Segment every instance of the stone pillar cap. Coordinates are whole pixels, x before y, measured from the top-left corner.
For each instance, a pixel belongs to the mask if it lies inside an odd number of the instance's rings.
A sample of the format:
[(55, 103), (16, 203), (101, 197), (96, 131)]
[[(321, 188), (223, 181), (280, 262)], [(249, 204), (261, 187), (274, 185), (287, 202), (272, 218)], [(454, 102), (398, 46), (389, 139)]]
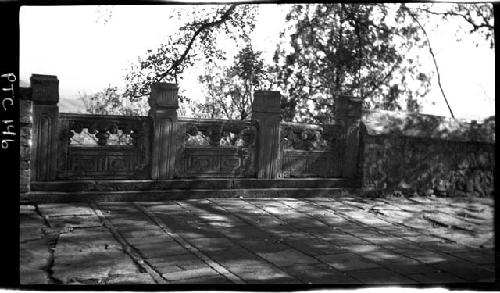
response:
[(37, 74), (32, 74), (30, 78), (31, 80), (35, 79), (36, 80), (58, 80), (57, 76), (55, 75)]
[(40, 104), (53, 105), (59, 103), (59, 81), (56, 75), (52, 75), (36, 74), (32, 74), (30, 78), (30, 84), (32, 91), (32, 99), (36, 104)]
[(150, 96), (148, 100), (149, 105), (150, 105), (152, 110), (156, 110), (158, 108), (173, 108), (178, 109), (178, 91), (179, 87), (175, 84), (171, 83), (152, 83), (151, 86), (151, 91)]
[(178, 85), (174, 83), (158, 82), (156, 82), (151, 84), (151, 87), (163, 89), (178, 89)]
[(362, 102), (362, 99), (358, 97), (349, 95), (338, 95), (337, 97), (340, 99), (347, 100), (351, 102)]
[(253, 113), (263, 112), (268, 113), (280, 113), (280, 103), (281, 95), (279, 91), (255, 91), (254, 96), (254, 100), (252, 104), (252, 109)]

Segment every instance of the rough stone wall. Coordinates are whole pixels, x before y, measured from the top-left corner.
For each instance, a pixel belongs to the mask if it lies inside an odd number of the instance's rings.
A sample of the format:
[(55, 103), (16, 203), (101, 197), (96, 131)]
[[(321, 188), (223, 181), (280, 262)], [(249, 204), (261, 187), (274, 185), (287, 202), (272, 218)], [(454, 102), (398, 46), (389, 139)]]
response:
[(20, 93), (20, 192), (25, 193), (30, 191), (30, 170), (31, 154), (30, 149), (31, 145), (30, 141), (32, 137), (32, 125), (33, 107), (31, 99), (30, 90), (31, 89), (21, 88)]
[(368, 190), (386, 190), (412, 194), (416, 192), (420, 195), (455, 196), (492, 196), (494, 192), (495, 146), (494, 128), (495, 124), (494, 117), (480, 124), (434, 116), (384, 112), (365, 112), (362, 117), (361, 158), (360, 166), (361, 170), (363, 187)]

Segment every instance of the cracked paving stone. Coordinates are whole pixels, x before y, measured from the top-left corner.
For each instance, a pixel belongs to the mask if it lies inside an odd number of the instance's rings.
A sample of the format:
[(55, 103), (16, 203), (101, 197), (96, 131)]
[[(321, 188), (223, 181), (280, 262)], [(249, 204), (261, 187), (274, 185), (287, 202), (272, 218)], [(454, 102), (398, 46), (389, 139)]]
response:
[(278, 269), (270, 267), (261, 268), (256, 271), (242, 271), (237, 273), (238, 277), (239, 277), (243, 280), (248, 283), (256, 283), (277, 284), (281, 284), (279, 283), (288, 284), (298, 284), (303, 283), (288, 274)]
[(156, 243), (144, 245), (138, 244), (135, 246), (139, 251), (145, 258), (157, 258), (170, 256), (175, 255), (179, 255), (189, 253), (189, 252), (186, 248), (174, 241), (165, 241)]
[(349, 252), (346, 248), (342, 248), (332, 244), (326, 241), (318, 239), (310, 239), (312, 240), (302, 241), (290, 240), (284, 241), (284, 243), (298, 250), (314, 256), (320, 255), (348, 253)]
[(462, 279), (448, 273), (442, 272), (433, 272), (429, 273), (411, 274), (407, 276), (417, 281), (422, 284), (445, 284), (462, 283), (466, 282), (466, 281)]
[(322, 262), (326, 263), (340, 271), (353, 270), (357, 270), (373, 268), (380, 268), (380, 266), (355, 254), (351, 253), (346, 253), (342, 254), (328, 255), (323, 255), (317, 256)]
[(48, 216), (47, 219), (51, 227), (55, 229), (70, 228), (87, 228), (98, 227), (103, 226), (98, 217), (94, 215), (83, 215), (85, 216), (77, 215), (73, 215), (69, 216)]
[(191, 254), (182, 254), (180, 255), (170, 256), (166, 257), (154, 258), (147, 259), (147, 261), (151, 263), (154, 266), (161, 269), (163, 268), (172, 269), (169, 267), (176, 266), (182, 269), (191, 269), (191, 268), (207, 266), (207, 264), (195, 255)]
[(152, 236), (148, 238), (138, 237), (128, 237), (126, 238), (127, 242), (134, 246), (134, 247), (142, 249), (147, 249), (151, 247), (156, 247), (164, 245), (167, 247), (170, 245), (176, 245), (177, 243), (169, 236), (165, 234), (161, 234), (153, 236)]
[(145, 273), (137, 273), (135, 274), (130, 274), (118, 275), (110, 276), (105, 282), (105, 284), (154, 284), (156, 283), (152, 277), (149, 274)]
[(143, 241), (146, 239), (150, 238), (154, 238), (160, 236), (165, 236), (165, 232), (162, 230), (158, 228), (159, 229), (141, 230), (134, 230), (125, 232), (120, 230), (120, 234), (124, 237), (128, 239), (140, 239)]
[(422, 264), (416, 261), (412, 263), (391, 263), (386, 266), (386, 267), (391, 269), (391, 270), (405, 275), (416, 274), (430, 274), (439, 272), (440, 271), (436, 268), (430, 265)]
[(54, 278), (61, 280), (63, 283), (67, 283), (72, 279), (84, 280), (95, 279), (102, 280), (111, 275), (140, 273), (139, 269), (129, 257), (123, 253), (117, 251), (101, 253), (103, 252), (80, 253), (71, 255), (59, 255), (56, 250), (54, 264), (52, 268)]
[(189, 270), (185, 270), (177, 272), (167, 273), (162, 274), (162, 276), (166, 279), (170, 281), (175, 281), (189, 279), (205, 277), (219, 277), (220, 275), (219, 273), (208, 266), (207, 267)]
[(436, 268), (454, 275), (465, 280), (473, 282), (488, 282), (495, 278), (495, 271), (490, 271), (481, 267), (468, 262), (462, 261), (448, 261), (444, 262), (433, 264)]
[(288, 246), (284, 245), (279, 242), (270, 242), (254, 241), (250, 240), (246, 241), (247, 240), (240, 240), (242, 241), (238, 241), (238, 244), (253, 252), (254, 253), (263, 253), (278, 252), (283, 251), (290, 248)]
[(284, 266), (288, 266), (298, 264), (306, 264), (319, 263), (319, 261), (298, 251), (292, 250), (287, 250), (276, 252), (272, 252), (256, 253), (261, 257), (274, 264), (281, 267)]
[(27, 241), (40, 239), (44, 237), (43, 233), (42, 232), (42, 227), (44, 227), (44, 225), (40, 224), (41, 225), (33, 226), (29, 227), (23, 226), (20, 227), (20, 242), (24, 242)]
[(59, 254), (63, 254), (99, 252), (111, 252), (117, 250), (122, 250), (121, 246), (107, 230), (98, 229), (100, 230), (92, 229), (94, 230), (79, 230), (68, 233), (60, 234), (55, 251)]
[(169, 264), (164, 264), (158, 263), (160, 264), (152, 264), (152, 265), (158, 272), (162, 274), (167, 273), (172, 273), (182, 271), (184, 271), (184, 269), (178, 266), (168, 265)]
[(36, 211), (36, 207), (33, 205), (28, 205), (22, 204), (19, 206), (20, 212), (21, 213), (30, 212), (34, 212)]
[(487, 253), (489, 252), (475, 251), (465, 250), (460, 253), (454, 253), (453, 255), (457, 257), (474, 263), (477, 264), (483, 265), (484, 264), (495, 264), (495, 256), (494, 252)]
[(374, 250), (362, 253), (363, 257), (364, 257), (371, 260), (375, 262), (392, 263), (404, 262), (408, 258), (402, 255), (398, 254), (386, 249), (377, 249), (379, 250)]
[(87, 204), (83, 203), (73, 203), (69, 204), (47, 204), (39, 205), (38, 208), (40, 212), (43, 216), (58, 216), (89, 215), (95, 215), (92, 209)]
[(44, 269), (48, 266), (49, 258), (50, 260), (49, 244), (47, 239), (42, 239), (38, 240), (35, 240), (22, 243), (20, 246), (19, 254), (20, 258), (20, 268), (31, 269)]
[(382, 250), (382, 249), (380, 246), (368, 244), (354, 244), (350, 246), (345, 247), (347, 248), (344, 248), (350, 252), (357, 253), (363, 253), (364, 257), (365, 255), (366, 254), (375, 253)]
[(267, 262), (256, 255), (251, 253), (244, 250), (243, 250), (233, 252), (229, 251), (224, 251), (212, 253), (208, 254), (209, 257), (232, 272), (249, 271), (253, 271), (258, 270), (262, 268), (268, 268), (273, 266)]
[(427, 250), (419, 249), (421, 250), (407, 250), (400, 253), (406, 256), (416, 260), (422, 263), (429, 264), (444, 262), (446, 261), (448, 257), (446, 255), (434, 252)]
[(231, 241), (225, 238), (195, 238), (197, 239), (192, 239), (188, 242), (200, 250), (205, 251), (217, 251), (230, 249), (234, 247), (237, 247), (237, 245)]
[(359, 282), (346, 274), (335, 270), (327, 265), (323, 264), (314, 264), (312, 265), (297, 265), (284, 268), (285, 272), (298, 279), (305, 283), (312, 284), (358, 284)]
[(224, 277), (220, 275), (218, 276), (206, 276), (187, 279), (177, 280), (173, 283), (178, 284), (232, 284), (232, 282)]
[(25, 269), (21, 268), (20, 271), (20, 284), (26, 285), (31, 284), (51, 284), (51, 282), (48, 275), (46, 271), (42, 270), (32, 269)]
[(411, 279), (403, 276), (399, 274), (382, 268), (377, 268), (379, 269), (374, 269), (354, 271), (349, 271), (349, 275), (350, 275), (357, 279), (366, 284), (414, 284), (418, 282)]

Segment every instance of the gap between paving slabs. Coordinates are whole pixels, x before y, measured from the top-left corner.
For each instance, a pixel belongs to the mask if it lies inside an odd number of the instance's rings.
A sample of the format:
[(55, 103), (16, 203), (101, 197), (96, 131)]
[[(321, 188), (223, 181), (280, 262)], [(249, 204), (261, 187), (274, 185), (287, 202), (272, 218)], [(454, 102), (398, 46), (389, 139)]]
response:
[(134, 206), (138, 208), (142, 212), (146, 215), (158, 226), (166, 233), (172, 238), (184, 247), (197, 256), (201, 259), (216, 271), (228, 279), (232, 282), (236, 284), (244, 284), (245, 282), (237, 276), (232, 273), (211, 259), (200, 251), (186, 240), (177, 234), (172, 232), (167, 226), (152, 213), (142, 206), (140, 204), (134, 203)]
[[(157, 263), (152, 260), (148, 255), (145, 255), (144, 263), (147, 263), (162, 278), (170, 283), (195, 283), (200, 282), (205, 283), (227, 283), (228, 281), (234, 283), (243, 283), (238, 278), (198, 251), (186, 241), (176, 234), (169, 231), (167, 227), (153, 215), (145, 210), (140, 205), (131, 203), (130, 207), (134, 209), (137, 213), (149, 218), (153, 225), (158, 226), (167, 237), (176, 243), (185, 251), (190, 253), (193, 257), (208, 266), (204, 268), (187, 269), (180, 271), (165, 272), (163, 268)], [(140, 255), (144, 254), (146, 252), (142, 246), (135, 248)], [(172, 259), (179, 259), (182, 255), (175, 254), (168, 258)], [(211, 270), (219, 276), (219, 279), (214, 275), (208, 276), (209, 270)], [(125, 227), (118, 228), (120, 229), (115, 229), (116, 233), (120, 233), (118, 230)], [(224, 278), (222, 281), (220, 277)], [(125, 237), (123, 237), (125, 242)], [(224, 280), (227, 282), (222, 282)]]
[[(372, 264), (372, 267), (377, 266), (369, 261), (365, 262), (359, 260), (355, 254), (336, 254), (336, 262), (329, 261), (315, 255), (310, 254), (307, 249), (303, 250), (297, 250), (296, 247), (288, 245), (288, 243), (281, 238), (282, 234), (280, 232), (274, 233), (262, 228), (257, 225), (255, 221), (250, 221), (246, 218), (241, 216), (241, 214), (234, 215), (235, 216), (273, 236), (277, 237), (276, 243), (279, 243), (287, 249), (282, 251), (282, 255), (270, 252), (269, 254), (261, 254), (262, 257), (271, 263), (276, 265), (286, 272), (297, 277), (304, 276), (305, 271), (301, 274), (297, 274), (294, 266), (300, 266), (309, 265), (309, 267), (321, 268), (317, 265), (329, 267), (329, 271), (327, 273), (331, 278), (329, 283), (362, 283), (361, 281), (342, 270), (339, 270), (338, 258), (346, 258), (354, 265), (358, 264), (358, 268)], [(303, 236), (317, 238), (317, 235), (302, 231), (291, 226), (285, 221), (278, 218), (252, 203), (244, 201), (247, 204), (251, 205), (255, 208), (259, 209), (282, 222), (289, 229), (295, 230)], [(292, 251), (297, 253), (296, 259), (313, 260), (313, 264), (311, 261), (307, 261), (303, 264), (297, 263), (294, 262), (294, 257), (289, 257), (289, 253), (293, 255)], [(212, 199), (211, 198), (210, 202), (215, 205), (231, 213), (233, 212)], [(314, 276), (310, 279), (314, 281)], [(322, 283), (325, 283), (324, 278)], [(305, 279), (306, 282), (310, 280)]]
[[(412, 237), (402, 237), (414, 243), (423, 249), (426, 247), (437, 253), (443, 253), (452, 257), (452, 259), (458, 257), (460, 258), (460, 255), (455, 255), (448, 251), (443, 251), (435, 246), (431, 245), (427, 245), (427, 243), (421, 243), (418, 238), (412, 239)], [(428, 234), (428, 231), (409, 226), (403, 225), (397, 222), (394, 222), (388, 219), (377, 214), (375, 214), (377, 217), (382, 219), (397, 226), (401, 226), (411, 230), (417, 231), (424, 235)], [(459, 273), (459, 278), (463, 280), (469, 277), (457, 271), (453, 271), (454, 267), (446, 266), (446, 262), (444, 270), (451, 272), (455, 274)], [(473, 266), (480, 270), (484, 270), (476, 263), (472, 262), (465, 258), (463, 256), (461, 260), (457, 259), (461, 264), (464, 261), (470, 265), (468, 266)], [(350, 205), (359, 209), (370, 210), (365, 206), (351, 203), (353, 201), (343, 201), (345, 204)], [(441, 237), (434, 237), (438, 235), (433, 235), (430, 240), (434, 240), (445, 241), (449, 243), (457, 243), (454, 241), (450, 241), (449, 239)], [(441, 271), (443, 264), (436, 263), (436, 264), (430, 263), (439, 271)], [(468, 246), (461, 244), (457, 244), (457, 245), (469, 250)], [(369, 226), (361, 221), (354, 219), (362, 224), (362, 225)], [(387, 204), (387, 199), (381, 199)], [(490, 272), (486, 271), (490, 276), (491, 269)], [(319, 205), (324, 207), (326, 205)], [(429, 244), (433, 243), (428, 242)], [(342, 214), (342, 212), (339, 213)]]
[[(340, 271), (347, 270), (347, 274), (361, 282), (365, 282), (372, 283), (381, 282), (384, 280), (365, 279), (367, 278), (359, 278), (357, 272), (373, 269), (381, 269), (385, 266), (364, 257), (365, 255), (347, 250), (343, 253), (338, 253), (331, 255), (327, 255), (316, 257), (314, 257)], [(304, 214), (304, 216), (309, 217), (324, 224), (326, 229), (331, 229), (338, 232), (338, 230), (333, 229), (330, 225), (315, 217), (311, 216), (296, 209), (296, 207), (287, 204), (288, 200), (282, 200), (283, 204), (299, 213)], [(397, 283), (416, 283), (416, 280), (412, 280), (411, 278), (405, 278), (396, 272), (391, 272), (392, 276), (386, 274), (387, 277), (400, 282)], [(276, 212), (276, 214), (272, 213), (267, 209), (255, 204), (255, 200), (247, 201), (247, 202), (277, 218), (286, 222), (286, 219), (283, 218), (283, 213)], [(330, 239), (311, 233), (306, 230), (298, 229), (305, 233), (326, 241), (330, 243)], [(351, 237), (353, 241), (359, 238), (344, 231), (342, 233)], [(301, 202), (291, 198), (290, 201), (298, 202), (302, 203), (298, 206), (304, 206), (306, 201)], [(347, 265), (343, 263), (344, 259), (349, 261)], [(347, 221), (351, 221), (348, 218)], [(308, 253), (305, 250), (304, 253)]]
[[(245, 245), (249, 239), (245, 236), (245, 240), (234, 238), (234, 235), (224, 233), (224, 226), (215, 225), (214, 220), (220, 217), (227, 218), (228, 214), (235, 218), (241, 218), (219, 207), (218, 212), (223, 212), (224, 216), (212, 213), (209, 213), (210, 216), (200, 216), (200, 213), (207, 213), (207, 209), (214, 210), (217, 205), (213, 203), (209, 204), (209, 200), (196, 200), (198, 201), (175, 202), (190, 214), (201, 219), (205, 223), (218, 230), (218, 233), (234, 245), (252, 257), (252, 260), (247, 264), (246, 269), (237, 264), (231, 264), (230, 260), (221, 255), (220, 256), (212, 255), (218, 262), (232, 270), (242, 278), (252, 282), (266, 282), (262, 278), (268, 275), (274, 277), (266, 280), (269, 282), (298, 283), (297, 279), (283, 270), (283, 267), (273, 262), (266, 256), (255, 251), (252, 246)], [(262, 232), (260, 236), (264, 235), (273, 236), (266, 230), (256, 228)], [(285, 259), (289, 262), (293, 257), (293, 255), (287, 255)], [(244, 219), (242, 223), (252, 226), (253, 224)], [(243, 260), (237, 259), (238, 264)], [(204, 206), (203, 210), (197, 206)], [(260, 245), (266, 241), (267, 237), (260, 244)]]
[(134, 261), (134, 262), (151, 276), (157, 284), (166, 284), (169, 282), (163, 278), (160, 273), (155, 270), (150, 264), (143, 259), (140, 255), (125, 239), (118, 231), (113, 225), (104, 215), (98, 206), (94, 203), (90, 203), (91, 207), (99, 218), (110, 231), (118, 242), (123, 246), (124, 252), (128, 254)]
[[(393, 278), (396, 277), (396, 279), (400, 280), (400, 282), (408, 283), (408, 279), (400, 278), (397, 277), (399, 272), (396, 272), (393, 267), (395, 265), (387, 265), (387, 269), (388, 268), (393, 271), (397, 274), (396, 276), (392, 276)], [(455, 280), (460, 282), (461, 279), (460, 278), (456, 278)], [(283, 201), (286, 205), (288, 201), (285, 200)], [(351, 218), (349, 217), (345, 217), (349, 220)], [(364, 255), (362, 254), (358, 256), (361, 257)], [(360, 274), (355, 274), (353, 275), (357, 276)], [(411, 280), (411, 276), (406, 276), (409, 277)], [(430, 267), (427, 266), (428, 270)], [(351, 236), (355, 237), (355, 235), (353, 235)], [(366, 225), (365, 225), (363, 226), (368, 226)], [(404, 254), (403, 257), (405, 257)], [(374, 259), (377, 260), (377, 258)], [(434, 269), (435, 270), (437, 271), (438, 270)]]

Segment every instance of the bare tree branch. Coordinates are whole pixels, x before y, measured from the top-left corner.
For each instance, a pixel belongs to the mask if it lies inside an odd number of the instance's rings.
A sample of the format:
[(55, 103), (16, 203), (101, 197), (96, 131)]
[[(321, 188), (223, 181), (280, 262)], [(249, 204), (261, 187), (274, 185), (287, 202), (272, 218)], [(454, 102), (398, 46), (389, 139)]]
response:
[(443, 97), (453, 119), (454, 118), (455, 118), (444, 91), (441, 82), (440, 73), (438, 65), (431, 44), (430, 40), (427, 33), (425, 29), (419, 21), (416, 15), (404, 4), (403, 3), (402, 7), (412, 18), (419, 26), (424, 34), (427, 40), (429, 51), (431, 55), (436, 69), (438, 81), (438, 84)]
[(451, 11), (442, 12), (438, 12), (432, 11), (426, 8), (416, 8), (417, 10), (425, 12), (429, 14), (441, 16), (454, 16), (463, 18), (466, 22), (473, 26), (472, 32), (476, 31), (481, 28), (486, 28), (492, 30), (494, 29), (494, 25), (490, 24), (489, 20), (486, 15), (485, 16), (477, 6), (473, 6), (476, 10), (477, 14), (481, 16), (483, 22), (479, 23), (474, 22), (471, 15), (469, 10), (466, 14), (463, 14)]
[[(212, 22), (208, 22), (201, 25), (195, 32), (191, 38), (182, 55), (178, 59), (174, 61), (170, 67), (163, 73), (159, 75), (159, 78), (162, 79), (164, 78), (178, 67), (185, 59), (197, 37), (204, 31), (208, 29), (216, 27), (220, 25), (226, 21), (231, 15), (234, 10), (238, 4), (232, 4), (222, 15), (220, 18)], [(174, 71), (175, 77), (176, 75)]]

